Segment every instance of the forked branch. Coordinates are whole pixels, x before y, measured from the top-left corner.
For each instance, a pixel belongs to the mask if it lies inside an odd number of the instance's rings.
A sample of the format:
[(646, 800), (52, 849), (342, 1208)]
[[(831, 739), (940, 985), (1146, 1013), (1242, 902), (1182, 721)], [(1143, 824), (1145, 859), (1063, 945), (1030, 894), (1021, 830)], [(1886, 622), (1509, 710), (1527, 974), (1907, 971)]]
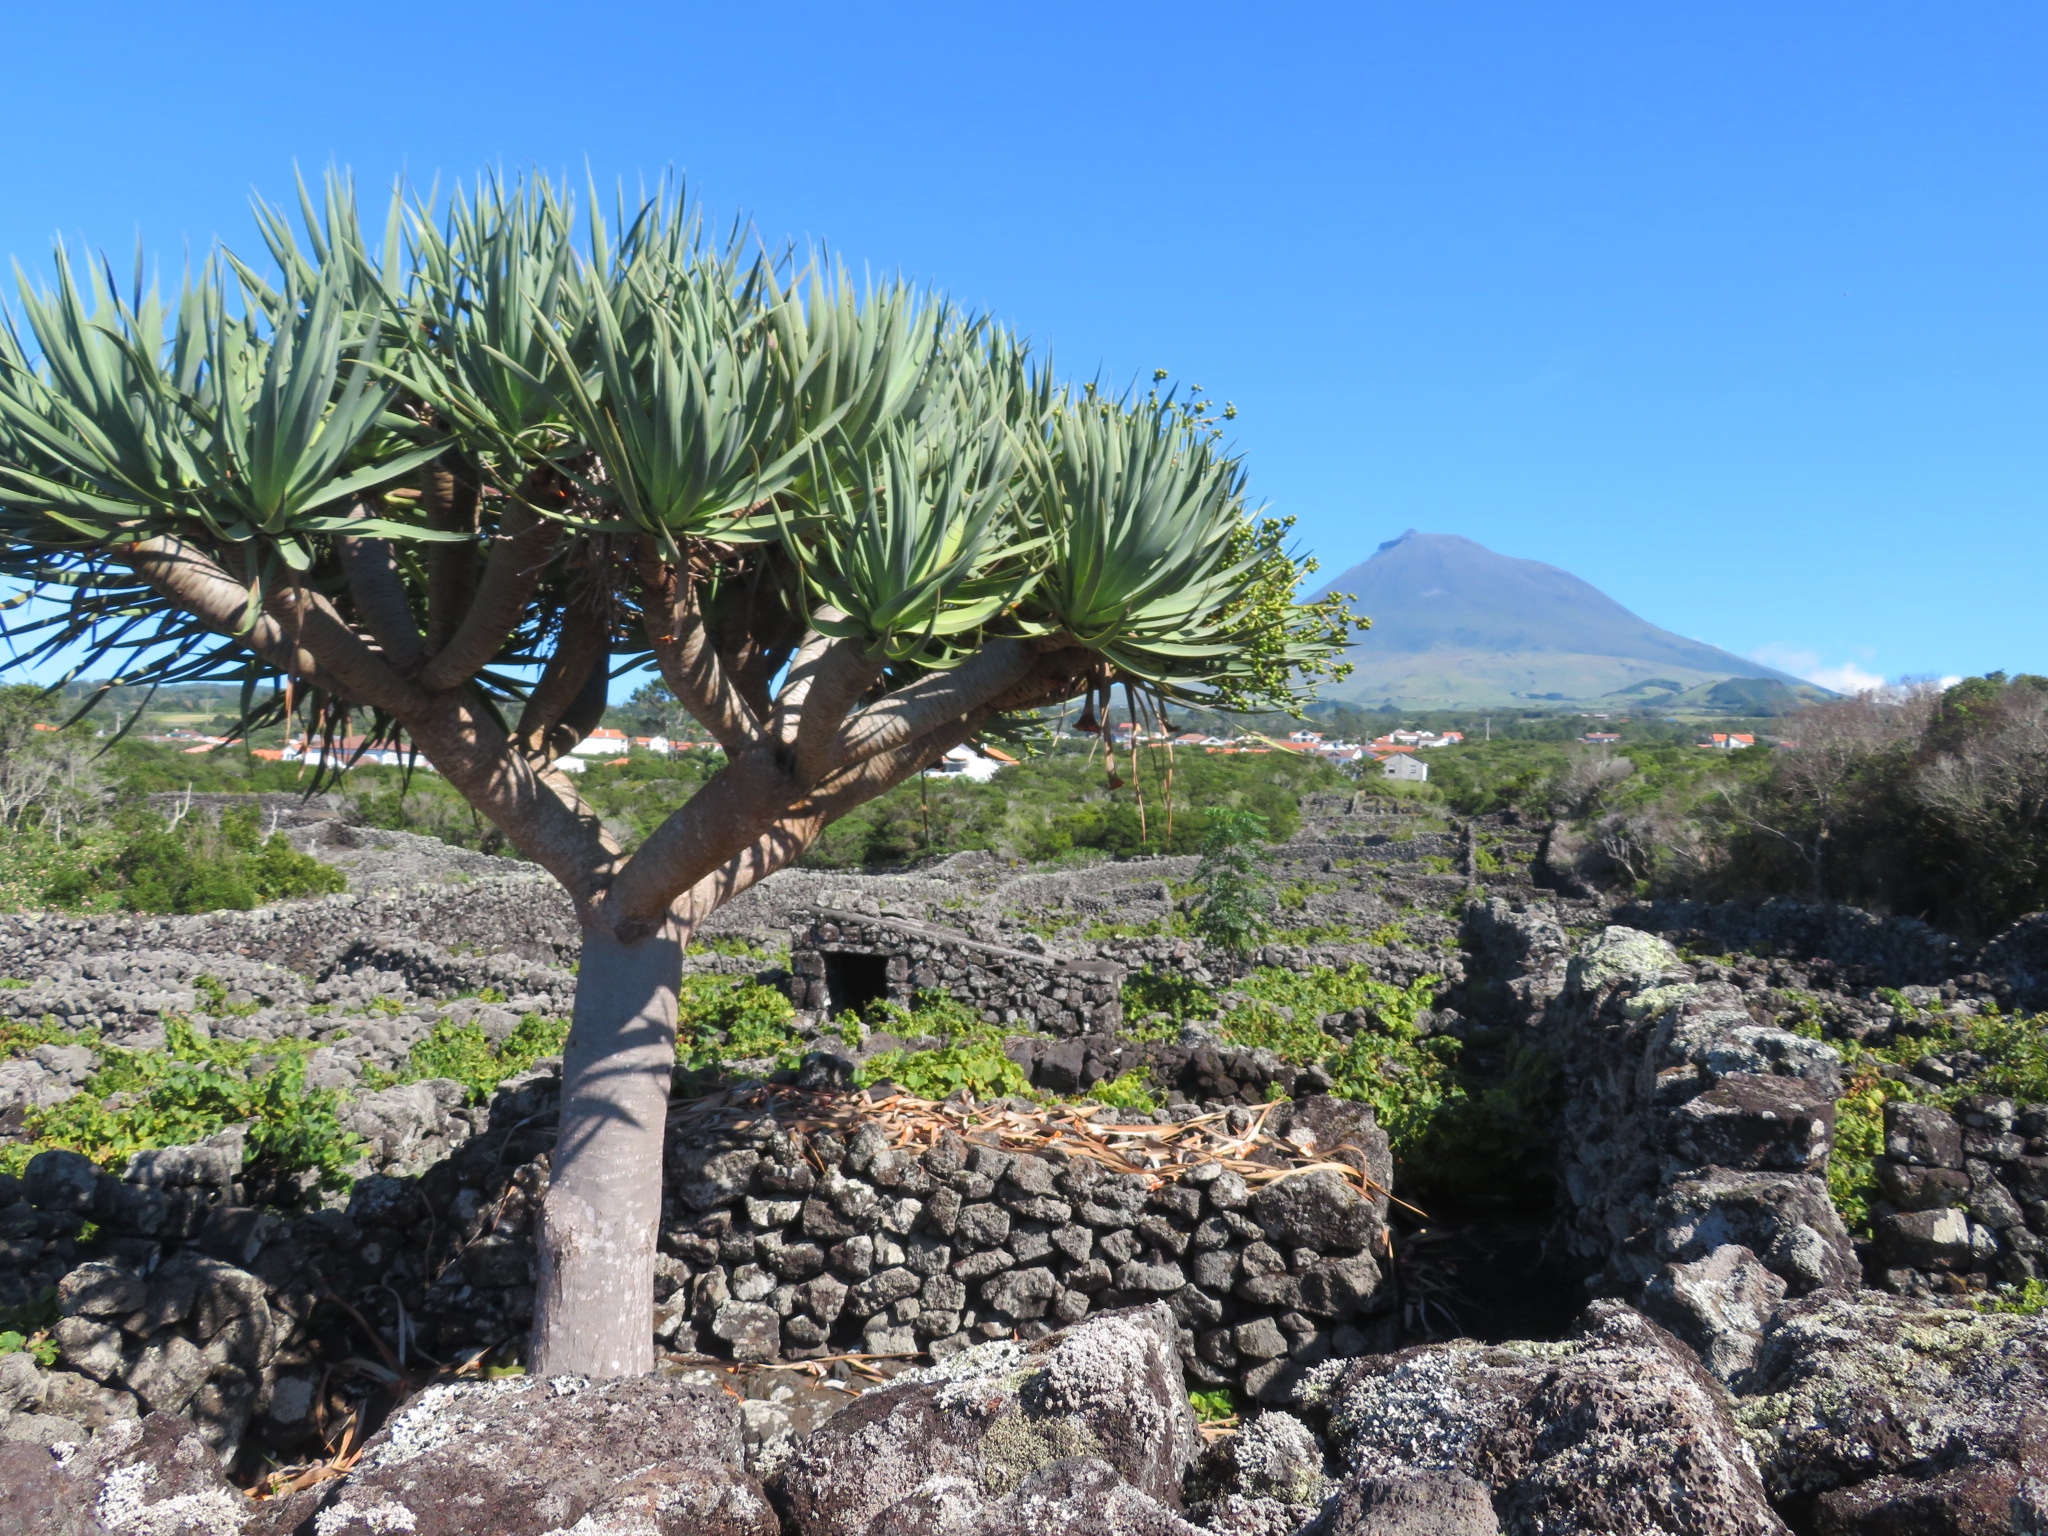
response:
[(643, 618), (650, 645), (665, 682), (682, 706), (719, 741), (729, 756), (736, 756), (760, 739), (760, 721), (731, 679), (707, 629), (695, 577), (687, 571), (678, 572), (660, 560), (651, 539), (641, 540), (638, 562)]
[(420, 673), (421, 685), (436, 692), (462, 686), (493, 659), (518, 624), (559, 535), (559, 528), (516, 499), (506, 509), (473, 598), (446, 645), (429, 659)]

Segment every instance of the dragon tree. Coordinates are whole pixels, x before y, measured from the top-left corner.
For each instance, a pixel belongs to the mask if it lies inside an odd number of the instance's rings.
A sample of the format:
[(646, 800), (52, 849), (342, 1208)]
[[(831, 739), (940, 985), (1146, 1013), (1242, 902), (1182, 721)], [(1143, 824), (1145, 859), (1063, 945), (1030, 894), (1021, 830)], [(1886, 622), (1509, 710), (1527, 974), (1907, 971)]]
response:
[[(258, 205), (262, 253), (213, 252), (172, 293), (57, 252), (50, 283), (24, 278), (0, 340), (0, 569), (14, 580), (12, 665), (132, 683), (241, 680), (245, 729), (300, 719), (314, 732), (407, 743), (568, 894), (583, 938), (556, 1149), (544, 1204), (533, 1369), (618, 1376), (652, 1369), (652, 1280), (682, 952), (706, 914), (802, 855), (833, 819), (922, 771), (955, 746), (1073, 700), (1097, 720), (1114, 685), (1152, 701), (1295, 710), (1350, 636), (1340, 605), (1295, 603), (1304, 562), (1246, 502), (1242, 470), (1199, 401), (1063, 387), (1017, 337), (904, 282), (856, 284), (831, 263), (708, 236), (692, 206), (666, 189), (604, 215), (542, 179), (488, 180), (442, 204), (398, 189), (374, 239), (344, 178), (287, 212)], [(601, 719), (611, 678), (651, 666), (723, 749), (724, 765), (630, 851), (605, 830), (559, 762)]]

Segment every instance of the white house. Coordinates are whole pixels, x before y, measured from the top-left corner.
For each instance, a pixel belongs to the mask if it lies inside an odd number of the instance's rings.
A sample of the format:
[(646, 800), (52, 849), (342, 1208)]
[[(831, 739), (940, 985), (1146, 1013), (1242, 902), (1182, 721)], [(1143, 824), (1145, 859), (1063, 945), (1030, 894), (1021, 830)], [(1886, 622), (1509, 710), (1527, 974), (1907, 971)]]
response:
[(975, 782), (986, 782), (1004, 767), (1014, 765), (1017, 760), (996, 749), (962, 744), (948, 751), (942, 759), (927, 770), (928, 775), (946, 777), (964, 777)]
[(592, 731), (571, 749), (574, 754), (584, 756), (622, 757), (628, 754), (630, 744), (629, 739), (624, 732), (609, 728), (599, 728)]
[(1429, 777), (1429, 765), (1409, 752), (1398, 752), (1385, 757), (1381, 765), (1381, 773), (1385, 778), (1407, 782), (1425, 782)]

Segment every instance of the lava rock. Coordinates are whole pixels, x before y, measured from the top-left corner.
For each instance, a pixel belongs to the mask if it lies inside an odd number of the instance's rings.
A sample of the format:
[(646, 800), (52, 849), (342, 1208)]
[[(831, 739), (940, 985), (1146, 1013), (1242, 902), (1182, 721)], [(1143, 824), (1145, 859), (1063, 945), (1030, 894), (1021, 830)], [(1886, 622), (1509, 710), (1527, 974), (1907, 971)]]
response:
[(1738, 1417), (1759, 1449), (1764, 1482), (1784, 1510), (1824, 1531), (1959, 1533), (2008, 1529), (2009, 1508), (2048, 1464), (2048, 1318), (1989, 1314), (1861, 1291), (1788, 1302), (1765, 1334)]
[[(1625, 1305), (1596, 1301), (1568, 1337), (1555, 1344), (1490, 1346), (1460, 1341), (1321, 1366), (1304, 1382), (1303, 1398), (1326, 1404), (1353, 1506), (1367, 1505), (1366, 1480), (1445, 1472), (1483, 1484), (1503, 1528), (1512, 1531), (1626, 1531), (1639, 1536), (1684, 1532), (1691, 1536), (1782, 1536), (1786, 1528), (1772, 1511), (1722, 1390), (1679, 1341)], [(1361, 1532), (1380, 1529), (1362, 1515), (1352, 1528)]]
[(1695, 1348), (1707, 1370), (1726, 1385), (1737, 1389), (1753, 1363), (1766, 1326), (1785, 1295), (1786, 1282), (1765, 1268), (1749, 1250), (1729, 1243), (1691, 1264), (1666, 1264), (1644, 1288), (1643, 1310)]
[(1311, 1248), (1324, 1253), (1353, 1253), (1366, 1247), (1379, 1232), (1380, 1224), (1372, 1204), (1338, 1173), (1321, 1171), (1280, 1178), (1262, 1187), (1252, 1197), (1247, 1211), (1273, 1244), (1285, 1248)]
[(431, 1386), (367, 1442), (362, 1460), (314, 1518), (321, 1536), (381, 1536), (398, 1529), (420, 1536), (534, 1536), (575, 1526), (589, 1515), (593, 1530), (652, 1530), (662, 1536), (773, 1536), (776, 1523), (756, 1481), (743, 1469), (742, 1416), (737, 1401), (715, 1388), (646, 1377), (592, 1384), (576, 1377)]
[(1357, 1477), (1347, 1481), (1321, 1512), (1311, 1530), (1314, 1536), (1501, 1536), (1502, 1528), (1484, 1484), (1456, 1473), (1418, 1470), (1389, 1475)]
[(1953, 1117), (1936, 1107), (1894, 1099), (1884, 1105), (1885, 1156), (1898, 1162), (1925, 1167), (1960, 1169), (1963, 1165), (1962, 1130)]
[(1167, 1509), (1178, 1506), (1180, 1483), (1200, 1444), (1176, 1352), (1177, 1330), (1166, 1307), (1103, 1313), (1029, 1344), (999, 1341), (971, 1348), (870, 1391), (796, 1447), (767, 1487), (788, 1528), (801, 1536), (865, 1536), (885, 1512), (908, 1501), (935, 1498), (933, 1479), (960, 1478), (989, 1503), (1000, 1499), (1040, 1470), (1075, 1457), (1099, 1459), (1124, 1484)]

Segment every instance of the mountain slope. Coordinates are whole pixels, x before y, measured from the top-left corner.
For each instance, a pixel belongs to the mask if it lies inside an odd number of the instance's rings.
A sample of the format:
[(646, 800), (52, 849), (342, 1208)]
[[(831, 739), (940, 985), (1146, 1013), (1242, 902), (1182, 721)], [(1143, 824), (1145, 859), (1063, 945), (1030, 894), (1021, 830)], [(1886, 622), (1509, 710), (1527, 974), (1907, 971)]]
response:
[(1729, 678), (1756, 679), (1804, 697), (1825, 697), (1824, 692), (1788, 674), (1656, 627), (1570, 573), (1539, 562), (1502, 556), (1464, 537), (1410, 531), (1324, 588), (1356, 594), (1355, 610), (1373, 619), (1373, 630), (1350, 651), (1354, 675), (1326, 692), (1334, 700), (1416, 708), (1542, 702), (1606, 702), (1621, 708), (1651, 706)]

